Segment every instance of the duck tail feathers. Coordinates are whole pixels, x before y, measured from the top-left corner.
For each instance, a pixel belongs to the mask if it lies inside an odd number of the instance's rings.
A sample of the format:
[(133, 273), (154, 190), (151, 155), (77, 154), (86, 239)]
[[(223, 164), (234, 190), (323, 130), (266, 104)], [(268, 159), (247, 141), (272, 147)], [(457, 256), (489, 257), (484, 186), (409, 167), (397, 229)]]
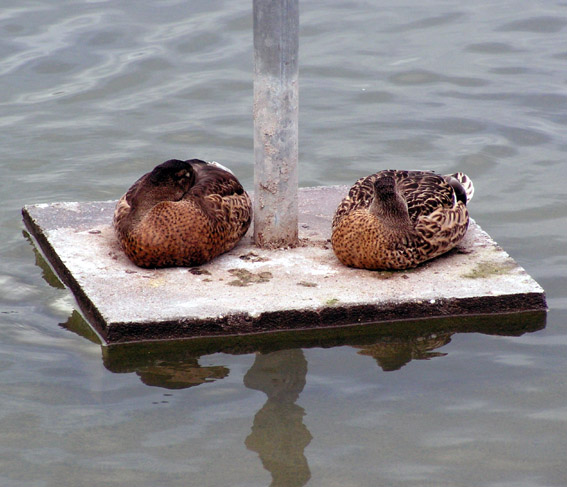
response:
[(207, 164), (217, 167), (233, 175), (234, 175), (233, 171), (221, 164), (216, 161), (208, 161)]
[(450, 175), (458, 180), (461, 184), (466, 193), (467, 203), (473, 198), (474, 192), (474, 186), (472, 180), (465, 174), (461, 172), (455, 173)]

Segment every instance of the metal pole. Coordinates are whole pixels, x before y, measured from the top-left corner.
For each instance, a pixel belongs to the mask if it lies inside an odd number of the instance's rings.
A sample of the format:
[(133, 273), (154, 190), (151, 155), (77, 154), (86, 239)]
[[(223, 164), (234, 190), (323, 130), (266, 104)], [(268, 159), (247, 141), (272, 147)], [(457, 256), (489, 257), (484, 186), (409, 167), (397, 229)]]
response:
[(293, 246), (298, 243), (298, 170), (298, 56), (299, 34), (299, 0), (253, 0), (255, 78), (254, 76), (254, 154), (255, 158), (254, 237), (256, 245), (263, 247), (278, 247)]

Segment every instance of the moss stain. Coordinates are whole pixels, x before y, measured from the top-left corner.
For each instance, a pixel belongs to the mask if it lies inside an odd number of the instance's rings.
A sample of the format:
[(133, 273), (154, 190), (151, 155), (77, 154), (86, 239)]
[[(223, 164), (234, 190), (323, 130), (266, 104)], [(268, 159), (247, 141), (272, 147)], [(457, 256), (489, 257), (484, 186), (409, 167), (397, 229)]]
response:
[(261, 262), (268, 261), (269, 259), (265, 257), (260, 256), (254, 252), (251, 251), (246, 254), (239, 256), (239, 258), (246, 261), (254, 262)]
[(191, 274), (196, 275), (211, 275), (211, 273), (207, 270), (196, 267), (194, 268), (190, 268), (189, 271)]
[(297, 285), (305, 287), (317, 287), (317, 284), (313, 282), (305, 281), (301, 281), (297, 283)]
[(273, 277), (271, 272), (265, 271), (257, 273), (253, 273), (245, 269), (229, 269), (228, 273), (236, 277), (237, 279), (231, 281), (226, 284), (233, 286), (244, 287), (250, 285), (250, 284), (268, 282)]
[(488, 262), (482, 262), (478, 264), (475, 268), (461, 276), (465, 278), (478, 279), (487, 278), (493, 276), (509, 274), (516, 266), (514, 262), (510, 261), (507, 261), (498, 263)]

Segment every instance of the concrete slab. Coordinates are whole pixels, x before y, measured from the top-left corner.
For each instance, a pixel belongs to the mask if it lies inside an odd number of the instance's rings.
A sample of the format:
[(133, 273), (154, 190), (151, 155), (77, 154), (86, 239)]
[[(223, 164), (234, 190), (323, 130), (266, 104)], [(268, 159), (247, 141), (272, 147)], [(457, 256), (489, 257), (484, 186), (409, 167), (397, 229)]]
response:
[(115, 202), (61, 203), (30, 205), (23, 208), (24, 222), (39, 247), (60, 278), (73, 292), (83, 313), (107, 344), (154, 340), (253, 334), (286, 330), (299, 330), (436, 317), (547, 310), (544, 290), (501, 248), (473, 221), (463, 242), (452, 252), (410, 271), (382, 272), (353, 269), (341, 265), (335, 257), (329, 244), (331, 221), (335, 209), (349, 188), (336, 186), (301, 189), (299, 193), (299, 217), (301, 246), (293, 249), (264, 250), (255, 247), (251, 240), (252, 228), (235, 249), (200, 267), (145, 270), (134, 266), (120, 250), (111, 226)]

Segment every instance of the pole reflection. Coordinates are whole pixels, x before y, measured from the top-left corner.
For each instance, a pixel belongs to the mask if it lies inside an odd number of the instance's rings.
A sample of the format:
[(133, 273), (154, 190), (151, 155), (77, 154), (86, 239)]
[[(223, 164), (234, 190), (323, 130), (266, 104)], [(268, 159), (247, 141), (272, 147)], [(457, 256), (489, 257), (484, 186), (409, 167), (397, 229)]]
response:
[(246, 387), (264, 392), (267, 396), (267, 400), (263, 407), (256, 413), (250, 434), (244, 442), (248, 449), (258, 453), (264, 467), (272, 476), (272, 487), (299, 487), (305, 485), (312, 476), (304, 452), (312, 437), (303, 421), (305, 410), (295, 403), (306, 384), (307, 362), (301, 349), (292, 349), (263, 354), (257, 354), (254, 363), (243, 379)]
[[(242, 379), (246, 388), (263, 392), (267, 397), (265, 404), (255, 413), (250, 432), (244, 441), (246, 448), (258, 454), (262, 464), (272, 477), (271, 487), (302, 487), (309, 482), (312, 475), (304, 452), (313, 437), (304, 423), (305, 410), (296, 403), (306, 384), (308, 368), (304, 350), (313, 347), (349, 346), (357, 353), (371, 357), (383, 372), (399, 370), (413, 360), (425, 360), (448, 355), (438, 349), (448, 344), (455, 333), (481, 333), (493, 335), (518, 336), (545, 328), (546, 312), (516, 314), (488, 316), (451, 317), (416, 321), (396, 322), (313, 332), (298, 332), (262, 336), (215, 338), (187, 341), (115, 345), (102, 348), (102, 357), (105, 368), (116, 373), (135, 373), (146, 385), (168, 389), (182, 389), (216, 381), (221, 381), (230, 374), (230, 365), (200, 365), (201, 357), (217, 353), (232, 355), (254, 354), (254, 362)], [(95, 342), (97, 337), (89, 334), (90, 328), (78, 312), (74, 312), (61, 326)]]

